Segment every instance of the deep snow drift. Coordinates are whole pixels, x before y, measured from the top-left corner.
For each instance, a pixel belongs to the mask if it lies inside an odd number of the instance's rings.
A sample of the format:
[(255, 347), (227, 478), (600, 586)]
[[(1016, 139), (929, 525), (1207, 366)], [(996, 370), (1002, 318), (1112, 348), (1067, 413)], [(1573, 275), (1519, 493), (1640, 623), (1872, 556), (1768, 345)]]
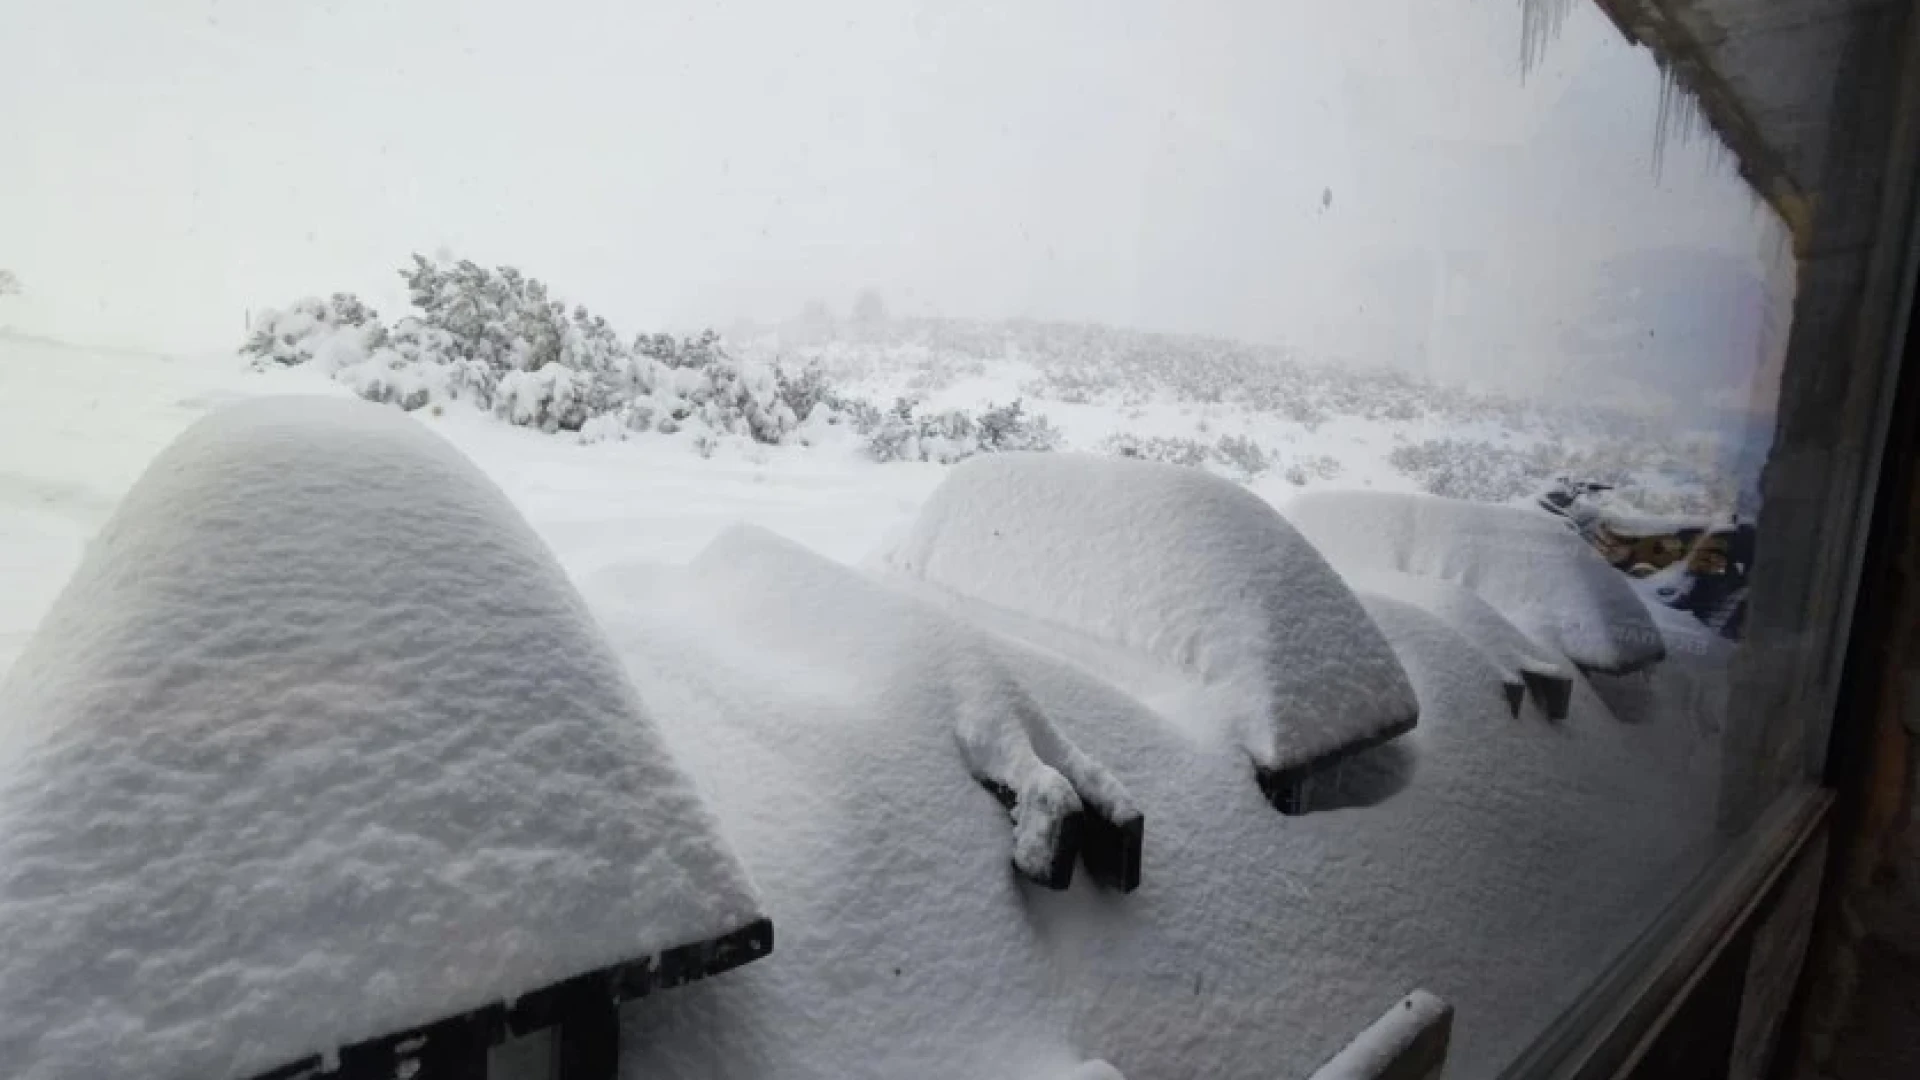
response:
[[(885, 643), (914, 638), (912, 606), (809, 593), (829, 579), (792, 554), (736, 573), (743, 549), (724, 540), (686, 569), (639, 565), (596, 573), (584, 587), (680, 756), (699, 779), (766, 895), (782, 944), (766, 963), (626, 1009), (625, 1074), (632, 1077), (1061, 1076), (1078, 1062), (1099, 1058), (1130, 1078), (1307, 1076), (1415, 985), (1430, 987), (1461, 1009), (1453, 1068), (1465, 1077), (1491, 1073), (1577, 993), (1579, 980), (1640, 929), (1646, 903), (1703, 853), (1710, 819), (1683, 809), (1705, 774), (1680, 768), (1669, 749), (1689, 735), (1672, 724), (1622, 725), (1582, 682), (1562, 724), (1515, 724), (1506, 714), (1497, 667), (1449, 624), (1412, 603), (1371, 601), (1419, 699), (1422, 721), (1411, 733), (1342, 764), (1307, 817), (1275, 815), (1245, 778), (1244, 750), (1220, 733), (1205, 738), (1080, 666), (1007, 642), (998, 651), (1013, 679), (1067, 738), (1112, 771), (1150, 821), (1140, 889), (1122, 896), (1080, 879), (1064, 894), (1025, 885), (1007, 866), (1005, 816), (974, 780), (950, 721), (907, 706), (900, 691), (931, 668), (922, 654)], [(792, 597), (775, 605), (755, 598), (771, 588)]]
[[(1013, 863), (1030, 878), (1063, 886), (1071, 864), (1056, 866), (1056, 856), (1073, 854), (1061, 831), (1066, 828), (1139, 828), (1141, 812), (1111, 773), (1066, 739), (1008, 669), (1000, 654), (1006, 647), (967, 624), (762, 529), (741, 526), (722, 535), (689, 566), (689, 576), (710, 603), (709, 617), (724, 617), (738, 628), (739, 640), (796, 667), (795, 678), (841, 678), (848, 694), (874, 694), (899, 724), (949, 726), (968, 772), (1005, 800), (1014, 822)], [(1074, 821), (1084, 806), (1101, 823)]]
[[(412, 420), (444, 436), (504, 490), (582, 589), (678, 759), (718, 816), (780, 930), (776, 953), (737, 972), (625, 1007), (627, 1075), (699, 1078), (920, 1077), (1106, 1080), (1166, 1077), (1306, 1077), (1415, 985), (1458, 1007), (1450, 1077), (1497, 1074), (1684, 885), (1717, 845), (1711, 826), (1719, 747), (1710, 719), (1728, 644), (1682, 613), (1657, 613), (1676, 657), (1630, 676), (1574, 678), (1569, 716), (1557, 725), (1511, 720), (1486, 651), (1416, 605), (1371, 603), (1422, 705), (1419, 728), (1340, 767), (1310, 816), (1276, 815), (1247, 781), (1245, 751), (1170, 708), (1184, 699), (1131, 692), (1158, 679), (1134, 649), (1101, 651), (1058, 627), (994, 620), (1040, 648), (1009, 650), (1005, 669), (1064, 735), (1113, 774), (1149, 819), (1142, 886), (1129, 896), (1098, 888), (1083, 873), (1065, 894), (1026, 884), (1011, 867), (1009, 816), (972, 776), (949, 724), (906, 723), (844, 679), (758, 646), (687, 577), (685, 565), (737, 521), (752, 521), (842, 563), (856, 562), (911, 517), (948, 470), (928, 465), (872, 465), (853, 449), (721, 446), (710, 459), (665, 435), (585, 447), (453, 407)], [(0, 668), (31, 634), (87, 541), (155, 453), (213, 405), (266, 392), (348, 393), (312, 371), (247, 374), (230, 358), (168, 358), (23, 343), (0, 334), (0, 596)], [(1339, 484), (1389, 483), (1351, 435), (1387, 445), (1386, 431), (1334, 422), (1302, 440), (1349, 463)], [(1063, 417), (1094, 437), (1135, 420), (1090, 404)], [(1180, 415), (1176, 402), (1148, 402), (1146, 422)], [(1016, 387), (997, 383), (980, 392), (1004, 401)], [(986, 607), (947, 609), (982, 624)], [(1254, 488), (1277, 499), (1292, 489), (1282, 482)]]
[(1152, 462), (1081, 455), (1012, 453), (973, 459), (957, 466), (921, 509), (911, 528), (876, 555), (871, 564), (898, 576), (1133, 650), (1205, 684), (1208, 711), (1264, 774), (1293, 770), (1403, 732), (1413, 725), (1418, 709), (1400, 666), (1356, 599), (1323, 558), (1269, 506), (1240, 486), (1200, 470)]
[(14, 1077), (239, 1076), (519, 995), (598, 968), (739, 930), (761, 914), (745, 873), (672, 757), (566, 575), (498, 489), (454, 449), (399, 412), (361, 403), (301, 397), (242, 404), (198, 423), (155, 461), (118, 510), (0, 688), (0, 1056)]
[(1281, 511), (1343, 574), (1396, 571), (1455, 582), (1477, 593), (1508, 619), (1584, 668), (1616, 674), (1642, 669), (1665, 656), (1664, 638), (1628, 581), (1560, 520), (1528, 509), (1472, 503), (1432, 496), (1350, 491), (1307, 493), (1286, 501)]

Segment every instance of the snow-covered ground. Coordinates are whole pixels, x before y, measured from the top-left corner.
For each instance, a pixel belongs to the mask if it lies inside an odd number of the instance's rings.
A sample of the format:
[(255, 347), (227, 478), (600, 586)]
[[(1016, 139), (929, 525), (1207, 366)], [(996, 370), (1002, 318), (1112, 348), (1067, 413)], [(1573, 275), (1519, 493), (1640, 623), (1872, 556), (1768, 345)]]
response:
[[(1488, 1076), (1525, 1045), (1680, 888), (1710, 852), (1717, 727), (1711, 695), (1725, 646), (1664, 615), (1660, 625), (1686, 641), (1650, 672), (1578, 682), (1567, 719), (1509, 715), (1491, 664), (1418, 606), (1368, 600), (1422, 703), (1418, 728), (1350, 764), (1318, 813), (1286, 818), (1263, 801), (1239, 748), (1182, 733), (1136, 699), (1041, 650), (1010, 650), (1010, 670), (1063, 733), (1113, 773), (1147, 817), (1143, 885), (1122, 897), (1078, 876), (1071, 890), (1053, 894), (1012, 876), (1005, 813), (967, 776), (950, 734), (896, 722), (886, 699), (741, 645), (723, 620), (701, 621), (688, 565), (732, 524), (751, 522), (843, 564), (857, 564), (909, 523), (948, 468), (868, 462), (851, 443), (807, 448), (722, 445), (708, 458), (665, 436), (583, 445), (456, 408), (415, 414), (497, 481), (583, 591), (677, 755), (717, 814), (778, 927), (775, 955), (738, 972), (627, 1008), (629, 1074), (704, 1077), (954, 1076), (1062, 1077), (1098, 1058), (1128, 1077), (1304, 1077), (1415, 986), (1437, 993), (1458, 1009), (1452, 1076)], [(102, 352), (0, 336), (0, 675), (13, 661), (116, 503), (152, 457), (191, 422), (223, 403), (267, 393), (348, 393), (313, 371), (248, 372), (238, 360)], [(1338, 459), (1341, 471), (1305, 486), (1414, 487), (1385, 462), (1393, 431), (1349, 416), (1290, 431), (1304, 450)], [(1117, 431), (1259, 421), (1178, 402), (1149, 401), (1124, 409), (1048, 402), (1044, 410), (1081, 446)], [(1007, 400), (1020, 378), (988, 372), (938, 393)], [(1301, 487), (1274, 473), (1251, 485), (1275, 503)]]

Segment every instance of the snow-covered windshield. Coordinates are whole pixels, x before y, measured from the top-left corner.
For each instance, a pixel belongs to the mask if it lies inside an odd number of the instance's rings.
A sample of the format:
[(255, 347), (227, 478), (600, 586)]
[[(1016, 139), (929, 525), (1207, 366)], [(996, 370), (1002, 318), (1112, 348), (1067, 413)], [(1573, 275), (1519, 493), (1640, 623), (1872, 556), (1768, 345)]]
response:
[[(0, 1058), (21, 1076), (272, 1075), (281, 1067), (451, 1068), (423, 1047), (459, 1044), (504, 1076), (568, 1076), (586, 1039), (626, 1077), (1293, 1077), (1419, 1039), (1381, 1014), (1413, 992), (1418, 1025), (1452, 1024), (1450, 1076), (1490, 1076), (1526, 1048), (1717, 850), (1729, 661), (1740, 645), (1793, 286), (1788, 235), (1686, 98), (1593, 4), (1449, 0), (941, 3), (76, 0), (0, 11), (0, 403)], [(579, 770), (650, 787), (558, 810)], [(592, 882), (594, 914), (567, 917), (570, 881)]]

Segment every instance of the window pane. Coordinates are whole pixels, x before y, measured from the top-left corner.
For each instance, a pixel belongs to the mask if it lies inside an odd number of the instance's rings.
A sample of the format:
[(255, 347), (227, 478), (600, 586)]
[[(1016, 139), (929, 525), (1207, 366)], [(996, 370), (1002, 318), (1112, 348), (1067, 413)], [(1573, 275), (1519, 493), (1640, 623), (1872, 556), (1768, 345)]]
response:
[[(1892, 378), (1863, 314), (1879, 193), (1814, 189), (1873, 166), (1866, 135), (1781, 144), (1745, 82), (1705, 98), (1669, 64), (1680, 28), (1616, 24), (1605, 3), (1388, 0), (1353, 3), (560, 3), (138, 3), (97, 0), (0, 14), (0, 146), (0, 462), (0, 868), (0, 940), (48, 943), (0, 970), (0, 1001), (42, 1001), (0, 1039), (49, 1072), (110, 1075), (109, 1048), (165, 1074), (287, 1064), (608, 971), (648, 973), (623, 1008), (622, 1075), (1309, 1076), (1365, 1029), (1430, 1051), (1449, 1022), (1451, 1076), (1495, 1075), (1521, 1057), (1822, 762)], [(583, 891), (544, 923), (520, 901), (611, 865), (588, 801), (512, 795), (636, 772), (627, 754), (682, 780), (633, 798), (679, 830), (627, 888)], [(240, 505), (184, 510), (170, 487), (164, 449), (223, 418), (323, 436)], [(382, 980), (327, 1033), (232, 1005), (218, 970), (319, 971), (275, 943), (313, 932)], [(381, 743), (426, 695), (469, 701), (484, 652), (530, 634), (511, 736)], [(138, 825), (233, 790), (219, 769), (310, 782), (250, 814), (179, 816), (205, 871), (163, 890)], [(323, 598), (200, 611), (190, 601), (259, 565), (219, 545), (298, 492), (259, 594), (312, 582)], [(328, 854), (270, 881), (217, 821), (292, 820), (356, 782), (354, 813), (288, 829)], [(95, 697), (140, 703), (141, 750), (109, 819), (74, 811), (53, 776), (117, 776), (119, 742)], [(289, 743), (248, 772), (225, 731), (180, 703), (228, 680)], [(427, 798), (385, 819), (394, 791), (305, 743), (337, 710)], [(187, 1008), (194, 1037), (123, 1043), (69, 1025), (108, 993), (147, 1032)], [(329, 451), (321, 413), (246, 413), (278, 395), (356, 400), (372, 433)], [(780, 926), (778, 951), (684, 991), (687, 979), (765, 916)], [(411, 498), (410, 433), (482, 476)], [(548, 1032), (495, 1046), (490, 1076), (554, 1076)], [(474, 925), (432, 925), (423, 881), (474, 882)], [(588, 752), (555, 721), (611, 700), (625, 727)], [(453, 489), (511, 512), (446, 511), (460, 544), (407, 523)], [(469, 602), (365, 585), (453, 565)], [(486, 973), (484, 994), (428, 963), (425, 942)], [(202, 942), (192, 962), (145, 963), (161, 939)], [(145, 634), (165, 641), (123, 665), (94, 655)], [(376, 445), (392, 470), (326, 473)], [(497, 528), (535, 553), (489, 563)]]
[(487, 1080), (563, 1080), (557, 1073), (557, 1044), (555, 1028), (545, 1028), (522, 1036), (513, 1037), (493, 1048), (487, 1060)]

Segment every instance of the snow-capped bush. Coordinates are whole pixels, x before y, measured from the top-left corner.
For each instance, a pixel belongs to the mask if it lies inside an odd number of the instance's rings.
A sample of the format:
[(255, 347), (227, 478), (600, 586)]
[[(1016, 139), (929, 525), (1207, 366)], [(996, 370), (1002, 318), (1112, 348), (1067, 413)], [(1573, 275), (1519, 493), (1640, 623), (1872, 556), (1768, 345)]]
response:
[(1101, 442), (1099, 449), (1108, 455), (1155, 461), (1192, 467), (1203, 467), (1211, 458), (1211, 446), (1190, 437), (1138, 436), (1127, 433), (1116, 433)]
[(958, 410), (916, 415), (917, 403), (901, 397), (868, 436), (867, 451), (876, 462), (915, 461), (951, 464), (971, 456), (979, 451), (976, 426), (972, 418)]
[(351, 293), (336, 293), (328, 299), (304, 298), (284, 309), (269, 309), (261, 312), (241, 353), (255, 358), (256, 365), (278, 364), (290, 366), (311, 361), (325, 348), (343, 337), (363, 350), (379, 346), (385, 336), (376, 312)]
[(451, 338), (457, 355), (483, 362), (495, 370), (537, 370), (561, 359), (562, 342), (567, 336), (565, 305), (549, 299), (545, 285), (510, 266), (490, 270), (465, 259), (446, 267), (416, 254), (413, 268), (400, 271), (409, 288), (412, 302), (428, 325), (444, 330)]
[(588, 378), (565, 365), (556, 362), (547, 364), (536, 370), (511, 370), (503, 375), (495, 389), (493, 408), (496, 414), (516, 425), (536, 428), (549, 433), (560, 430), (577, 431), (590, 419), (587, 409), (587, 400), (591, 392)]
[(1027, 414), (1019, 399), (1005, 406), (987, 405), (977, 418), (957, 408), (916, 415), (917, 401), (899, 397), (891, 410), (873, 421), (867, 435), (867, 453), (876, 461), (915, 461), (952, 464), (978, 454), (1014, 451), (1047, 451), (1057, 449), (1064, 440), (1044, 415)]
[(980, 452), (1047, 451), (1056, 450), (1064, 439), (1044, 415), (1027, 415), (1019, 398), (1004, 406), (996, 406), (989, 402), (979, 416), (977, 426)]
[[(1398, 445), (1387, 456), (1392, 467), (1417, 480), (1427, 494), (1489, 503), (1529, 498), (1559, 477), (1575, 476), (1633, 490), (1633, 499), (1644, 511), (1667, 514), (1710, 514), (1722, 512), (1734, 502), (1729, 480), (1715, 464), (1713, 446), (1673, 441), (1643, 432), (1630, 431), (1575, 450), (1556, 438), (1516, 446), (1482, 439), (1436, 438)], [(1652, 475), (1662, 475), (1682, 490), (1674, 492), (1649, 491), (1635, 479)]]
[(1102, 452), (1114, 456), (1133, 458), (1199, 468), (1211, 465), (1242, 480), (1250, 480), (1274, 468), (1275, 460), (1260, 443), (1248, 436), (1222, 435), (1212, 444), (1188, 437), (1140, 436), (1120, 433), (1108, 437), (1099, 447)]
[(1248, 478), (1257, 477), (1272, 468), (1272, 460), (1258, 442), (1246, 436), (1222, 435), (1215, 445), (1214, 452), (1216, 458), (1231, 469)]
[(1339, 476), (1343, 471), (1343, 465), (1339, 460), (1329, 455), (1307, 455), (1296, 459), (1285, 469), (1285, 477), (1290, 484), (1299, 487), (1304, 487), (1315, 479), (1330, 480)]
[[(416, 255), (412, 266), (401, 271), (418, 314), (387, 328), (360, 300), (346, 293), (265, 313), (242, 351), (263, 365), (317, 363), (367, 399), (414, 409), (439, 401), (466, 401), (511, 423), (547, 431), (581, 432), (585, 442), (621, 437), (628, 431), (678, 432), (690, 428), (715, 438), (732, 435), (770, 444), (788, 440), (807, 414), (794, 411), (787, 399), (792, 393), (769, 363), (730, 354), (712, 330), (679, 340), (667, 334), (641, 335), (630, 347), (602, 317), (552, 298), (544, 283), (511, 267), (488, 269), (466, 260), (446, 266)], [(816, 404), (827, 396), (822, 379), (804, 388)]]
[(817, 363), (807, 363), (791, 375), (775, 366), (775, 375), (779, 395), (793, 414), (803, 420), (810, 416), (816, 407), (825, 406), (833, 411), (836, 398), (824, 368)]

